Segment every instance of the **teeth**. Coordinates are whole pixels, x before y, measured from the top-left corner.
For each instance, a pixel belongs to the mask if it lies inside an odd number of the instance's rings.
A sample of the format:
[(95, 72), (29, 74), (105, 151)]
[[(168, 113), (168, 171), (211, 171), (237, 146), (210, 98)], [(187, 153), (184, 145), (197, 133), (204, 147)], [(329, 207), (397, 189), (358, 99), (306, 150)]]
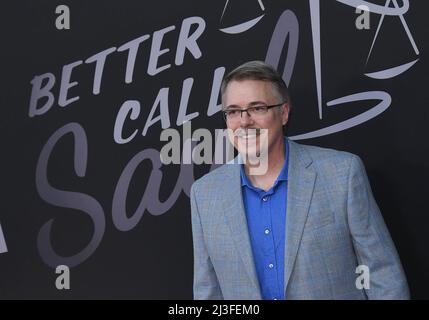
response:
[(234, 136), (242, 138), (246, 138), (258, 136), (260, 135), (260, 129), (247, 129), (249, 130), (243, 129), (237, 129), (235, 133), (234, 131)]
[(239, 135), (236, 137), (241, 138), (246, 138), (246, 139), (250, 138), (254, 138), (259, 136), (260, 135), (250, 134), (252, 135), (244, 134), (243, 135)]

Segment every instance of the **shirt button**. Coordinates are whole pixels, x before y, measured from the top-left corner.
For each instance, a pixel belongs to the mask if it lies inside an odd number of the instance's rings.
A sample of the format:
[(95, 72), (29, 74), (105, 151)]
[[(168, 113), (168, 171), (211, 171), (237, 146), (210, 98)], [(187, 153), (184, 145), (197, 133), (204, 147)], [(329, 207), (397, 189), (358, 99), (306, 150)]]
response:
[(262, 199), (265, 203), (268, 199), (268, 197), (263, 197)]
[(268, 266), (271, 270), (274, 266), (271, 262)]
[(264, 233), (267, 235), (271, 232), (270, 231), (269, 229), (265, 229)]

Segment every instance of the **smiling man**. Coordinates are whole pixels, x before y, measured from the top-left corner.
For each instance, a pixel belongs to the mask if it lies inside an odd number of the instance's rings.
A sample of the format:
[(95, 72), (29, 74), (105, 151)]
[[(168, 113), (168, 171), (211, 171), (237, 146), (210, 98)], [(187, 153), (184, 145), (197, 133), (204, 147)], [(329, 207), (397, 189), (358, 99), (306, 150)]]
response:
[[(280, 76), (271, 66), (259, 61), (251, 61), (238, 67), (224, 78), (221, 89), (223, 110), (227, 127), (234, 133), (230, 139), (240, 154), (235, 162), (226, 164), (195, 181), (191, 189), (191, 203), (194, 252), (194, 299), (408, 299), (409, 295), (407, 283), (398, 255), (374, 198), (361, 160), (354, 154), (295, 143), (284, 136), (284, 127), (289, 120), (290, 102), (288, 88)], [(253, 174), (251, 168), (256, 165), (248, 160), (251, 154), (262, 154), (268, 166), (263, 174)], [(365, 274), (359, 276), (355, 270), (364, 270)]]

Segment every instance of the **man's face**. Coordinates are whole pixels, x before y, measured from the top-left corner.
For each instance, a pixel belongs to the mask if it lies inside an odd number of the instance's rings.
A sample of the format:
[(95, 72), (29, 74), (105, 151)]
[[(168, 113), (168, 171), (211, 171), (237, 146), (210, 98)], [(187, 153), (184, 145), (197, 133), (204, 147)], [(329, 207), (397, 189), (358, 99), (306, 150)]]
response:
[[(287, 123), (288, 119), (289, 108), (288, 104), (284, 104), (277, 107), (271, 108), (264, 113), (255, 113), (250, 116), (247, 112), (243, 112), (232, 117), (227, 116), (226, 121), (227, 127), (237, 134), (244, 133), (237, 138), (229, 137), (235, 148), (243, 155), (254, 155), (259, 153), (264, 146), (269, 153), (273, 145), (277, 145), (279, 139), (283, 142), (283, 131), (282, 127)], [(237, 81), (233, 80), (227, 85), (223, 99), (223, 106), (224, 110), (237, 109), (245, 109), (251, 107), (276, 105), (283, 102), (276, 92), (272, 83), (267, 81), (255, 80), (247, 80)], [(267, 129), (269, 135), (265, 136), (258, 134), (258, 130), (248, 130), (251, 129)], [(268, 141), (268, 146), (261, 145), (264, 141)]]

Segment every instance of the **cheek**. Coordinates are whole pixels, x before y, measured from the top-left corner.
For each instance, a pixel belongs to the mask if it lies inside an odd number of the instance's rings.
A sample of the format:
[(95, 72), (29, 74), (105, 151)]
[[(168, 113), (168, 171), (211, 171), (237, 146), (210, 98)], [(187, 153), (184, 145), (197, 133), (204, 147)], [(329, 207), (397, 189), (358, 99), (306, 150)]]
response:
[(232, 130), (236, 130), (238, 128), (237, 123), (231, 123), (227, 121), (226, 124), (227, 128)]
[(235, 130), (236, 131), (239, 127), (239, 125), (233, 124), (232, 125), (227, 122), (227, 130), (228, 128), (227, 135), (229, 140), (232, 145), (236, 145), (236, 137), (235, 139), (233, 135)]
[(269, 129), (269, 131), (274, 131), (280, 126), (281, 128), (282, 124), (282, 116), (278, 114), (279, 115), (275, 114), (271, 116), (266, 118), (267, 119), (262, 120), (258, 123), (259, 127)]

